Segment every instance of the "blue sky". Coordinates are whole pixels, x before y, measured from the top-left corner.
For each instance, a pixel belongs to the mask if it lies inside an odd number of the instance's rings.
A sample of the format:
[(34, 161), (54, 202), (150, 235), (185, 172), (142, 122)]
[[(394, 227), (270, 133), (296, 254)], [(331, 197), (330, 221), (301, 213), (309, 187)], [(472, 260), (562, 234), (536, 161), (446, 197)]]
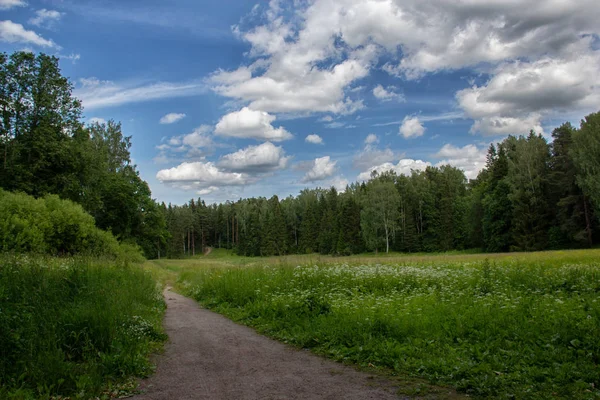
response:
[(124, 133), (133, 137), (132, 157), (157, 200), (179, 204), (200, 196), (208, 202), (230, 200), (241, 197), (297, 194), (303, 188), (335, 186), (342, 190), (348, 182), (366, 179), (372, 171), (394, 170), (399, 173), (447, 163), (462, 168), (470, 179), (484, 166), (487, 146), (511, 134), (526, 134), (531, 128), (547, 136), (562, 121), (577, 123), (583, 116), (600, 108), (600, 23), (600, 7), (595, 0), (579, 0), (333, 0), (249, 2), (234, 0), (208, 1), (0, 0), (0, 51), (28, 50), (61, 56), (62, 71), (75, 84), (75, 95), (83, 101), (85, 121), (121, 120)]

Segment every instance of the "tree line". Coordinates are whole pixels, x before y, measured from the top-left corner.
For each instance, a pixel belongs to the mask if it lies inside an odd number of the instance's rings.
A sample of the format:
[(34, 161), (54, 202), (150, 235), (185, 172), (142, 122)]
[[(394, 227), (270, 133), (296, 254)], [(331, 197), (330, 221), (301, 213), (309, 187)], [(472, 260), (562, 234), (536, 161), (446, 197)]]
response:
[(262, 256), (317, 252), (322, 254), (347, 255), (370, 251), (437, 252), (477, 248), (487, 252), (528, 251), (551, 249), (592, 247), (597, 241), (600, 210), (600, 113), (587, 115), (578, 129), (568, 122), (555, 129), (551, 144), (541, 135), (531, 132), (526, 136), (511, 136), (489, 147), (486, 166), (475, 179), (468, 181), (463, 171), (449, 165), (412, 172), (410, 176), (391, 173), (374, 174), (368, 182), (350, 184), (341, 194), (335, 189), (303, 189), (298, 196), (282, 199), (261, 197), (208, 205), (199, 198), (181, 206), (161, 205), (166, 217), (169, 236), (164, 253), (168, 258), (195, 254), (207, 246), (234, 249), (239, 255)]

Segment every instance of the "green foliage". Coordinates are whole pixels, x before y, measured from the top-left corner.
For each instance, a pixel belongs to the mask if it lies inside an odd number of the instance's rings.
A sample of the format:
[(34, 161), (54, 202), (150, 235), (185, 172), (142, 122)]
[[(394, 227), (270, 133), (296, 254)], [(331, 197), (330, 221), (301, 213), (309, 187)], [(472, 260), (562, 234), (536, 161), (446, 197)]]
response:
[(344, 361), (387, 368), (402, 374), (425, 377), (433, 383), (449, 384), (477, 398), (592, 399), (599, 397), (600, 380), (597, 369), (600, 353), (600, 304), (597, 300), (600, 289), (600, 265), (595, 260), (599, 256), (595, 252), (580, 258), (537, 253), (527, 259), (460, 263), (436, 262), (389, 265), (378, 264), (351, 266), (346, 264), (266, 267), (182, 269), (179, 280), (181, 287), (202, 304), (278, 339)]
[(5, 256), (0, 257), (0, 398), (47, 398), (58, 395), (80, 398), (92, 398), (108, 385), (117, 383), (132, 375), (145, 376), (152, 371), (147, 356), (165, 337), (161, 329), (161, 319), (164, 308), (162, 297), (152, 277), (139, 267), (123, 267), (85, 259), (59, 258), (54, 259), (28, 256)]
[(120, 258), (124, 257), (129, 261), (133, 257), (139, 259), (141, 254), (138, 249), (133, 250), (130, 246), (120, 245), (110, 233), (98, 229), (95, 225), (94, 219), (79, 205), (67, 200), (61, 200), (55, 195), (48, 195), (43, 198), (37, 199), (27, 195), (10, 193), (0, 190), (0, 249), (4, 252), (48, 254), (52, 255), (83, 254)]
[(573, 133), (573, 146), (570, 152), (577, 170), (577, 183), (591, 200), (594, 205), (599, 216), (600, 216), (600, 112), (588, 115), (581, 123), (581, 128)]
[(84, 210), (92, 215), (101, 229), (110, 230), (120, 241), (135, 241), (149, 258), (156, 257), (167, 236), (164, 215), (150, 196), (150, 190), (131, 163), (129, 150), (131, 146), (130, 137), (123, 136), (120, 124), (113, 121), (103, 124), (95, 124), (85, 127), (81, 120), (81, 103), (72, 96), (73, 85), (61, 73), (57, 58), (41, 54), (35, 55), (29, 52), (17, 52), (9, 56), (0, 53), (0, 102), (3, 106), (0, 118), (0, 189), (22, 192), (38, 198), (52, 193), (82, 205)]

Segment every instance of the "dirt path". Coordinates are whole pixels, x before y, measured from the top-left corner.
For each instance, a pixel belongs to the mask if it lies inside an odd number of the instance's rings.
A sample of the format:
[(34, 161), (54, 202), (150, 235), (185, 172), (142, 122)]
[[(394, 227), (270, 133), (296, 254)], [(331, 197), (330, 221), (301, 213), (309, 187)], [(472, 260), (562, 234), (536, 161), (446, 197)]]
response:
[(170, 339), (163, 354), (157, 358), (158, 365), (156, 374), (141, 383), (142, 394), (133, 397), (139, 400), (230, 399), (234, 400), (251, 399), (397, 399), (394, 388), (381, 378), (371, 376), (334, 362), (320, 358), (306, 351), (297, 350), (258, 334), (251, 329), (237, 324), (213, 312), (200, 308), (195, 301), (169, 291), (164, 291), (168, 306), (165, 319), (166, 331)]

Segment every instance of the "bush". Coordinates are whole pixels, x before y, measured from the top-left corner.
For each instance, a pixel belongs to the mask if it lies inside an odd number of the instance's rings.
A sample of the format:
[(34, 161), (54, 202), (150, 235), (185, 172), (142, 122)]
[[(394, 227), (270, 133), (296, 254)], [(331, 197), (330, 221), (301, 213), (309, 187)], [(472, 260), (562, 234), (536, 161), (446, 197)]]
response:
[(0, 250), (4, 252), (49, 254), (54, 255), (67, 255), (82, 254), (115, 258), (125, 255), (128, 260), (137, 260), (141, 259), (140, 250), (129, 245), (120, 245), (113, 235), (97, 228), (93, 217), (85, 212), (81, 206), (68, 200), (63, 200), (55, 195), (48, 195), (43, 198), (37, 199), (21, 193), (11, 193), (0, 190)]

